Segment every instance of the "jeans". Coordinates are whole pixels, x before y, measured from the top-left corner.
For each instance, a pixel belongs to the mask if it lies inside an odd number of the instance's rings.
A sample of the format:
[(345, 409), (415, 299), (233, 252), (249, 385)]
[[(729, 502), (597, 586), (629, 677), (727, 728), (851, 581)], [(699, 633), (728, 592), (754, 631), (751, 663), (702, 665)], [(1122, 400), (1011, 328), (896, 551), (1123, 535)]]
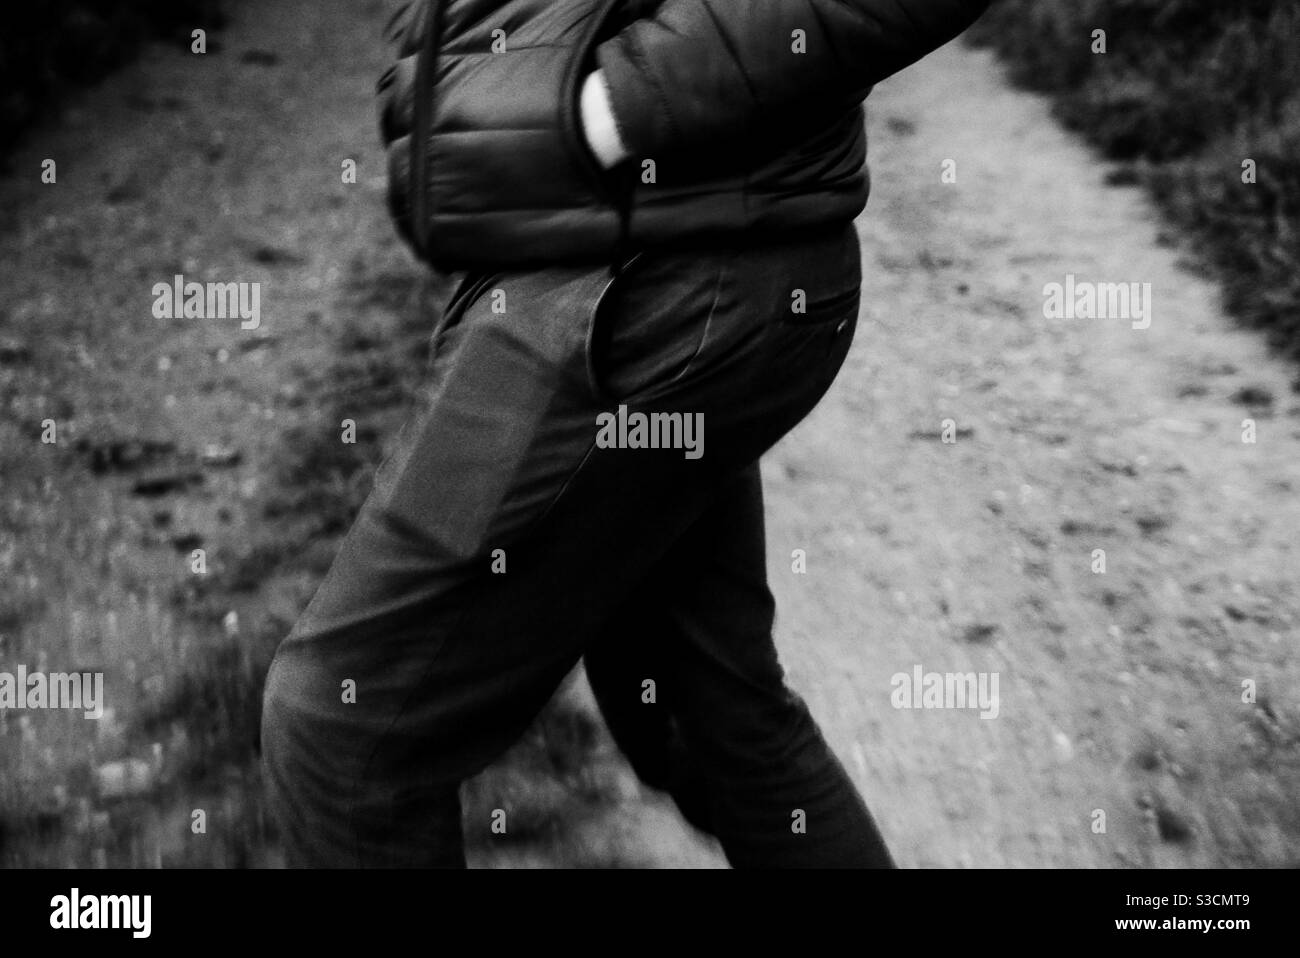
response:
[[(376, 476), (375, 485), (318, 592), (277, 651), (266, 682), (262, 732), (266, 781), (292, 866), (461, 866), (464, 862), (458, 787), (514, 744), (582, 656), (611, 732), (645, 782), (669, 790), (688, 818), (715, 833), (736, 867), (890, 866), (890, 856), (861, 798), (799, 697), (786, 686), (772, 638), (773, 600), (766, 581), (759, 457), (809, 412), (831, 384), (849, 349), (859, 307), (861, 271), (857, 233), (849, 226), (779, 244), (639, 253), (614, 278), (606, 269), (570, 268), (498, 274), (464, 282), (435, 333), (428, 387)], [(613, 413), (634, 424), (637, 414), (681, 414), (704, 427), (698, 449), (662, 415), (656, 444), (631, 428), (602, 430), (600, 416)]]

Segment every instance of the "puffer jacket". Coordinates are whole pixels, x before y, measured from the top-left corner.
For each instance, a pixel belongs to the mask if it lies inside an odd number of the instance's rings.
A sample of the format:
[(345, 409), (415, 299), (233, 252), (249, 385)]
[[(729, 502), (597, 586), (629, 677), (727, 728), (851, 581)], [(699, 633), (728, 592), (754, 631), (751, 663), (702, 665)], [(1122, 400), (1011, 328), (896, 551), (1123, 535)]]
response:
[[(385, 34), (395, 49), (394, 63), (380, 80), (381, 129), (389, 154), (389, 205), (400, 232), (426, 261), (441, 270), (496, 269), (616, 260), (625, 249), (782, 236), (853, 220), (865, 207), (869, 185), (862, 107), (873, 85), (952, 39), (974, 21), (991, 0), (397, 0)], [(605, 72), (617, 127), (634, 157), (611, 171), (602, 170), (583, 137), (577, 110), (581, 79), (597, 66)]]

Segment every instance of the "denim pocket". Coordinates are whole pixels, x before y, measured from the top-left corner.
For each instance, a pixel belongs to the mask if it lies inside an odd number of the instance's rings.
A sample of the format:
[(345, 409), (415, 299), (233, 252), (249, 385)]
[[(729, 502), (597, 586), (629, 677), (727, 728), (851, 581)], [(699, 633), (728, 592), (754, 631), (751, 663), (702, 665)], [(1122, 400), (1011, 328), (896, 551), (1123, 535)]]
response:
[(620, 264), (618, 270), (612, 274), (587, 312), (584, 342), (584, 355), (587, 381), (591, 397), (602, 404), (612, 398), (602, 379), (597, 363), (597, 354), (606, 343), (609, 327), (601, 319), (616, 284), (624, 275), (644, 254), (638, 252)]
[(603, 403), (644, 399), (665, 392), (695, 372), (716, 335), (720, 308), (725, 300), (729, 283), (731, 253), (721, 252), (693, 256), (641, 252), (633, 256), (606, 285), (590, 311), (586, 351), (586, 361), (592, 397)]
[(461, 321), (469, 309), (501, 275), (500, 273), (474, 272), (467, 272), (462, 277), (443, 307), (439, 318), (430, 337), (430, 347), (429, 366), (433, 366), (438, 357), (440, 346), (449, 331)]

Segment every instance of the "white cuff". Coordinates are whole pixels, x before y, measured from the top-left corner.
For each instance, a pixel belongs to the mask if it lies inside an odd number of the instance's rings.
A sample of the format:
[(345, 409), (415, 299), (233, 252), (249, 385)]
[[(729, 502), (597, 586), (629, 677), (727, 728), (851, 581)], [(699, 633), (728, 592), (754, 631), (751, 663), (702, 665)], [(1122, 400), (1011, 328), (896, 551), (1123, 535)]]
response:
[(580, 96), (580, 117), (584, 135), (592, 151), (604, 168), (609, 169), (630, 156), (630, 152), (623, 142), (615, 120), (607, 86), (602, 71), (598, 70), (585, 77)]

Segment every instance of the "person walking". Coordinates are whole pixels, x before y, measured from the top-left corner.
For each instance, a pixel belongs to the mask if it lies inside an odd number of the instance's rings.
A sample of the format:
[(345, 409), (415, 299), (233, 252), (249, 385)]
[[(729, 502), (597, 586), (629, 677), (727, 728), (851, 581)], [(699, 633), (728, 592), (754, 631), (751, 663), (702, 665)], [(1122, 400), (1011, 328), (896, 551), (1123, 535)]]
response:
[(811, 411), (835, 379), (851, 344), (861, 302), (861, 251), (854, 221), (868, 200), (863, 104), (872, 86), (956, 36), (977, 18), (989, 0), (407, 0), (387, 23), (397, 58), (379, 83), (394, 223), (423, 261), (458, 280), (434, 325), (428, 382), (319, 590), (275, 654), (264, 689), (262, 743), (267, 788), (291, 865), (322, 867), (464, 866), (459, 788), (519, 738), (572, 668), (583, 658), (603, 715), (639, 776), (672, 794), (688, 819), (715, 834), (733, 867), (891, 867), (894, 863), (875, 821), (801, 699), (787, 686), (772, 637), (774, 603), (766, 581), (760, 457)]

